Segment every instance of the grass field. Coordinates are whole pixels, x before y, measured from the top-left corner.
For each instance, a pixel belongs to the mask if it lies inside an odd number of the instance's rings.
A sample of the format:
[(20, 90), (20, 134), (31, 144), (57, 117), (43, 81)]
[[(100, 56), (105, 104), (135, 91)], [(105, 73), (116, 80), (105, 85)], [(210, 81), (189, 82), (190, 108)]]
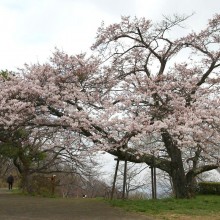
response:
[(128, 211), (141, 212), (149, 216), (153, 216), (159, 219), (187, 219), (197, 219), (202, 220), (206, 219), (213, 220), (220, 220), (220, 196), (206, 195), (201, 195), (193, 199), (173, 199), (147, 200), (116, 200), (108, 201), (111, 205), (122, 208)]

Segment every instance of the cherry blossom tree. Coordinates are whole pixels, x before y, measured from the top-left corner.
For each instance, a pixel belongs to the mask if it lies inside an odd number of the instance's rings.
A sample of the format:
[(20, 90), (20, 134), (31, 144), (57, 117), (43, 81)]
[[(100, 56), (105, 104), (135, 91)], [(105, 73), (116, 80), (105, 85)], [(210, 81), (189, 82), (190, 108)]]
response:
[[(29, 191), (31, 190), (30, 180), (32, 175), (41, 173), (46, 174), (50, 174), (56, 172), (63, 172), (63, 168), (60, 164), (68, 163), (77, 166), (78, 174), (80, 169), (84, 168), (84, 174), (87, 166), (84, 158), (79, 155), (85, 151), (85, 147), (79, 135), (62, 128), (61, 126), (56, 124), (52, 126), (49, 122), (49, 119), (45, 122), (45, 118), (49, 117), (42, 109), (47, 108), (42, 104), (44, 95), (39, 91), (40, 87), (27, 82), (23, 74), (13, 74), (7, 71), (1, 71), (1, 80), (0, 80), (2, 92), (1, 95), (1, 107), (0, 138), (0, 154), (3, 158), (11, 160), (19, 172), (21, 179), (21, 185), (22, 189)], [(45, 126), (39, 122), (47, 123)], [(76, 172), (76, 170), (72, 170), (71, 172)]]
[(121, 22), (107, 26), (103, 25), (98, 29), (96, 41), (92, 47), (96, 56), (89, 57), (85, 54), (70, 56), (57, 50), (48, 63), (27, 66), (9, 80), (1, 78), (0, 83), (2, 89), (0, 111), (0, 130), (9, 130), (24, 125), (36, 125), (42, 127), (55, 127), (77, 133), (81, 136), (80, 145), (87, 145), (87, 149), (94, 152), (103, 150), (121, 159), (137, 163), (144, 163), (158, 168), (168, 173), (171, 177), (175, 193), (177, 198), (189, 198), (193, 196), (195, 185), (195, 177), (199, 174), (219, 167), (219, 145), (220, 141), (219, 128), (219, 115), (220, 111), (219, 100), (220, 79), (218, 74), (220, 69), (220, 15), (215, 15), (208, 23), (207, 27), (199, 32), (192, 32), (180, 37), (175, 37), (177, 30), (188, 17), (179, 16), (167, 17), (158, 24), (144, 18), (121, 17)]
[[(187, 17), (175, 16), (171, 18), (166, 18), (160, 23), (155, 24), (144, 18), (132, 20), (128, 17), (122, 17), (122, 22), (105, 27), (103, 24), (98, 30), (96, 42), (93, 46), (111, 63), (108, 70), (116, 83), (114, 87), (116, 91), (112, 92), (112, 102), (123, 112), (116, 122), (117, 130), (122, 130), (127, 134), (123, 136), (125, 153), (112, 148), (110, 152), (131, 161), (142, 161), (155, 166), (169, 173), (172, 179), (176, 197), (191, 197), (194, 189), (194, 182), (197, 174), (219, 167), (219, 94), (220, 46), (220, 15), (215, 15), (209, 22), (206, 28), (198, 33), (193, 32), (183, 37), (175, 39), (172, 34), (172, 28), (179, 26)], [(158, 143), (156, 147), (152, 143), (146, 144), (146, 139), (151, 140), (152, 138)], [(186, 163), (192, 164), (187, 170)]]

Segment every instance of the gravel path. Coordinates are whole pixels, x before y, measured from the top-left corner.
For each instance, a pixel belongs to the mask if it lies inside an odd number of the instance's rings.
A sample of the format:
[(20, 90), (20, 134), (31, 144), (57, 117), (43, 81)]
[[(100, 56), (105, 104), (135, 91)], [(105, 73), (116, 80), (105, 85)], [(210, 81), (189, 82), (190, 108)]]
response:
[(153, 220), (145, 216), (126, 212), (118, 208), (114, 208), (104, 202), (93, 199), (73, 199), (51, 198), (46, 198), (16, 195), (10, 192), (6, 189), (0, 189), (0, 219), (3, 220)]

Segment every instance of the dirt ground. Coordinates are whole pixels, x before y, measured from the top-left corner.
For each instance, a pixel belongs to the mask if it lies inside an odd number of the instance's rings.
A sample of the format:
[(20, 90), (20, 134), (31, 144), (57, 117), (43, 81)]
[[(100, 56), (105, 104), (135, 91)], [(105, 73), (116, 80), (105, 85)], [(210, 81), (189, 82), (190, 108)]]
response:
[(36, 197), (17, 195), (10, 192), (6, 189), (0, 189), (0, 219), (3, 220), (120, 220), (152, 220), (152, 218), (137, 214), (133, 213), (129, 213), (118, 208), (114, 208), (103, 202), (92, 199), (73, 199), (51, 198), (46, 198)]

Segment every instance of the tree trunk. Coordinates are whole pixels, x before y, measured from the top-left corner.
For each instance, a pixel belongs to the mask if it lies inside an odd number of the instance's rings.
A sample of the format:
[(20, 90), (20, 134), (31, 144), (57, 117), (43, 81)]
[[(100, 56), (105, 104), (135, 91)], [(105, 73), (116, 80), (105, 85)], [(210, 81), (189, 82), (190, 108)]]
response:
[(32, 190), (31, 191), (30, 180), (30, 175), (28, 171), (23, 171), (21, 174), (21, 188), (22, 190), (28, 192), (29, 194)]
[(191, 198), (195, 197), (196, 189), (196, 185), (197, 185), (195, 177), (196, 176), (192, 173), (190, 173), (186, 174), (184, 169), (182, 160), (181, 156), (181, 152), (178, 148), (176, 151), (175, 157), (173, 157), (174, 162), (172, 162), (171, 171), (171, 176), (174, 190), (176, 199), (177, 198)]
[(197, 183), (196, 178), (193, 172), (188, 172), (186, 176), (187, 185), (188, 189), (188, 197), (190, 198), (194, 198), (196, 194)]
[(186, 181), (185, 175), (180, 168), (181, 167), (173, 167), (171, 172), (171, 176), (174, 190), (175, 194), (175, 197), (178, 198), (188, 198), (187, 186)]
[(171, 159), (170, 174), (170, 175), (172, 179), (175, 195), (176, 198), (188, 198), (189, 196), (188, 190), (186, 177), (183, 165), (182, 157), (181, 152), (176, 143), (172, 138), (169, 133), (165, 130), (163, 130), (162, 137), (164, 143), (167, 150), (167, 152)]

